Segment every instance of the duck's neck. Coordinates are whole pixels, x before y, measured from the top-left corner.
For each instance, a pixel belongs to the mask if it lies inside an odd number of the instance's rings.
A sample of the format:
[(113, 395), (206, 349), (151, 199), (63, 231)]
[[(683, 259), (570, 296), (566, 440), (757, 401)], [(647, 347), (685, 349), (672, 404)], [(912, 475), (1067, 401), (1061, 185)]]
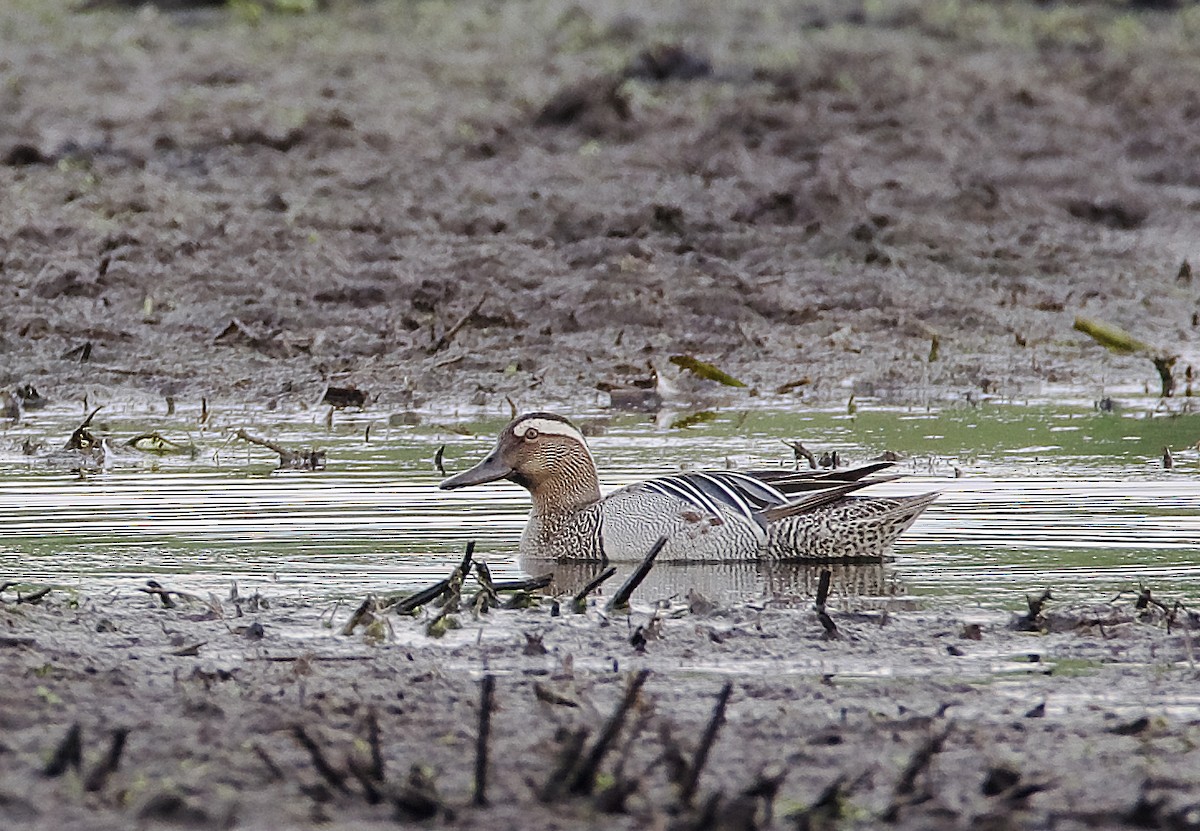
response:
[(530, 489), (533, 505), (533, 513), (544, 516), (577, 512), (600, 501), (601, 497), (597, 473), (590, 459), (584, 459), (571, 469), (560, 472), (556, 475), (539, 483)]

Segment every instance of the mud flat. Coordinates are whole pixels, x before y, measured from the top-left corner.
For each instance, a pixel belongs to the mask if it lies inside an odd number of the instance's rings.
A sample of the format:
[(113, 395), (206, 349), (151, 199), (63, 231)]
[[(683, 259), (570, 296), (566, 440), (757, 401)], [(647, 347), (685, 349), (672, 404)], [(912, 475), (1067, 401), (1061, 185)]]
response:
[(1196, 90), (1200, 88), (1196, 9), (1189, 4), (883, 3), (725, 3), (700, 15), (683, 2), (634, 11), (616, 3), (329, 3), (325, 11), (279, 15), (266, 0), (221, 7), (181, 1), (135, 11), (123, 0), (75, 3), (6, 2), (0, 12), (0, 102), (6, 114), (0, 145), (1, 386), (30, 383), (55, 401), (170, 395), (185, 400), (311, 401), (328, 382), (359, 387), (381, 402), (569, 403), (605, 384), (644, 379), (676, 353), (713, 361), (757, 391), (802, 403), (869, 395), (892, 401), (970, 393), (1022, 395), (1066, 384), (1101, 397), (1111, 385), (1158, 385), (1144, 357), (1112, 357), (1070, 326), (1078, 314), (1119, 325), (1179, 360), (1179, 392), (1196, 357), (1200, 287), (1185, 262), (1197, 263)]
[[(1200, 216), (1198, 9), (1169, 3), (783, 3), (661, 4), (633, 10), (611, 2), (330, 3), (325, 10), (288, 16), (253, 2), (181, 11), (15, 0), (0, 6), (0, 389), (29, 384), (56, 402), (200, 398), (287, 409), (314, 402), (328, 383), (368, 391), (370, 406), (540, 406), (596, 400), (597, 387), (643, 382), (679, 353), (712, 362), (748, 385), (729, 394), (771, 396), (797, 406), (862, 397), (904, 403), (948, 396), (1155, 387), (1159, 378), (1145, 355), (1112, 356), (1071, 326), (1076, 314), (1111, 323), (1173, 356), (1182, 395), (1200, 331), (1197, 221)], [(18, 595), (8, 586), (0, 611), (0, 827), (40, 829), (394, 827), (398, 822), (462, 828), (1200, 828), (1200, 730), (1191, 611), (1125, 599), (1090, 609), (1055, 600), (1021, 632), (996, 612), (829, 606), (835, 640), (807, 599), (712, 609), (637, 607), (632, 616), (496, 610), (434, 640), (424, 618), (387, 617), (364, 634), (339, 635), (351, 610), (285, 597), (173, 600), (140, 593)], [(476, 776), (484, 677), (495, 677), (484, 790)]]
[[(133, 593), (70, 597), (56, 590), (36, 603), (19, 603), (10, 588), (0, 610), (6, 671), (0, 677), (0, 817), (7, 828), (96, 829), (173, 825), (200, 828), (379, 828), (420, 821), (433, 827), (560, 828), (992, 828), (1197, 827), (1200, 711), (1193, 641), (1198, 620), (1185, 610), (1127, 597), (1089, 608), (1051, 600), (1034, 617), (981, 611), (925, 611), (831, 602), (832, 638), (807, 601), (773, 601), (720, 609), (697, 601), (608, 615), (595, 598), (585, 614), (550, 615), (549, 602), (521, 611), (495, 609), (477, 620), (467, 613), (440, 640), (424, 634), (432, 615), (388, 616), (381, 626), (342, 635), (354, 605), (331, 608), (286, 597), (192, 598)], [(476, 803), (482, 678), (494, 677), (482, 802)]]

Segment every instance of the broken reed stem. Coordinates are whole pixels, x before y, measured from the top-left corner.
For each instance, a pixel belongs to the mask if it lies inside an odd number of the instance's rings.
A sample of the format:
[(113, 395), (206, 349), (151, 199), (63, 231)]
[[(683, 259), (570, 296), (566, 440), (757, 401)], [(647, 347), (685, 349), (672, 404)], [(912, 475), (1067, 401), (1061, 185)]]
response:
[(359, 784), (366, 802), (372, 805), (379, 804), (383, 798), (376, 781), (372, 776), (371, 771), (358, 758), (350, 757), (347, 761), (347, 767), (349, 772)]
[(302, 725), (297, 724), (292, 727), (293, 735), (301, 746), (308, 752), (316, 770), (334, 789), (342, 793), (349, 793), (345, 781), (346, 775), (332, 766), (326, 758), (320, 747), (306, 731)]
[(265, 439), (259, 438), (250, 434), (243, 428), (239, 428), (235, 434), (236, 437), (251, 444), (263, 447), (276, 453), (283, 459), (288, 459), (296, 456), (295, 452), (283, 446)]
[(406, 614), (439, 598), (450, 586), (450, 579), (442, 579), (433, 585), (415, 594), (401, 600), (392, 607), (397, 614)]
[(828, 568), (820, 572), (818, 586), (816, 595), (815, 604), (819, 609), (823, 609), (827, 601), (830, 592), (832, 573)]
[(473, 804), (482, 807), (488, 804), (486, 793), (488, 756), (488, 746), (490, 735), (490, 718), (494, 703), (495, 675), (488, 674), (483, 677), (481, 684), (481, 695), (479, 719), (479, 728), (477, 736)]
[(814, 454), (809, 450), (799, 441), (794, 441), (782, 440), (785, 445), (792, 449), (797, 470), (799, 469), (799, 462), (801, 458), (806, 459), (812, 470), (818, 470), (817, 460)]
[(379, 783), (385, 781), (385, 766), (381, 746), (380, 732), (376, 709), (372, 706), (368, 711), (366, 719), (371, 765), (369, 772), (372, 778)]
[(81, 725), (77, 722), (72, 724), (63, 738), (56, 747), (51, 758), (42, 771), (43, 775), (50, 778), (62, 775), (69, 767), (78, 771), (82, 763), (82, 734)]
[(648, 575), (652, 568), (657, 557), (668, 542), (668, 538), (664, 536), (659, 538), (636, 569), (630, 575), (614, 595), (607, 606), (609, 610), (628, 608), (629, 600), (632, 594)]
[(830, 591), (832, 575), (831, 570), (827, 569), (822, 571), (819, 577), (818, 587), (814, 607), (817, 616), (825, 631), (827, 639), (835, 639), (839, 637), (839, 632), (835, 623), (827, 612), (825, 607)]
[(1161, 384), (1161, 397), (1165, 398), (1173, 396), (1175, 387), (1175, 381), (1173, 375), (1173, 368), (1178, 360), (1178, 356), (1162, 355), (1156, 355), (1151, 359), (1159, 375)]
[(901, 775), (894, 789), (894, 794), (898, 797), (911, 795), (915, 789), (916, 780), (929, 765), (934, 757), (940, 752), (952, 728), (948, 725), (938, 733), (928, 738), (914, 753)]
[(548, 573), (525, 580), (493, 582), (492, 589), (496, 592), (508, 592), (531, 591), (539, 590), (548, 587), (553, 581), (554, 574)]
[(610, 566), (602, 571), (598, 576), (591, 581), (578, 593), (574, 597), (571, 604), (571, 608), (577, 613), (583, 613), (586, 608), (586, 602), (587, 596), (597, 589), (605, 582), (616, 574), (617, 568)]
[(111, 742), (105, 756), (93, 769), (87, 776), (84, 787), (86, 791), (95, 792), (103, 788), (111, 774), (118, 769), (124, 746), (129, 732), (128, 728), (117, 728), (112, 731)]
[(714, 710), (696, 751), (694, 758), (681, 787), (680, 800), (683, 805), (691, 804), (699, 779), (719, 730), (724, 722), (726, 709), (733, 687), (732, 682), (727, 681), (720, 691)]
[(18, 604), (35, 604), (48, 595), (53, 589), (53, 587), (45, 587), (25, 595), (18, 594), (17, 601)]
[(588, 732), (586, 728), (579, 728), (567, 734), (560, 747), (556, 763), (553, 771), (538, 795), (540, 800), (545, 803), (553, 802), (561, 796), (568, 779), (578, 763), (586, 743)]
[(615, 711), (603, 728), (590, 751), (575, 771), (569, 785), (569, 792), (580, 795), (590, 794), (594, 790), (596, 776), (602, 762), (618, 735), (630, 710), (634, 705), (649, 674), (649, 670), (643, 669), (638, 671), (628, 684), (625, 694)]
[(456, 587), (460, 592), (463, 577), (469, 572), (476, 543), (472, 541), (467, 544), (462, 561), (448, 577), (441, 580), (431, 586), (397, 602), (388, 607), (398, 614), (407, 614), (419, 607), (435, 601), (448, 591)]
[(479, 312), (488, 298), (486, 292), (473, 307), (453, 324), (429, 349), (429, 354), (435, 354), (448, 346), (461, 329)]
[(340, 633), (344, 636), (351, 636), (357, 627), (366, 618), (370, 616), (375, 606), (375, 600), (374, 595), (369, 594), (347, 621)]
[(459, 569), (464, 578), (469, 572), (473, 557), (474, 551), (477, 543), (473, 540), (467, 543)]

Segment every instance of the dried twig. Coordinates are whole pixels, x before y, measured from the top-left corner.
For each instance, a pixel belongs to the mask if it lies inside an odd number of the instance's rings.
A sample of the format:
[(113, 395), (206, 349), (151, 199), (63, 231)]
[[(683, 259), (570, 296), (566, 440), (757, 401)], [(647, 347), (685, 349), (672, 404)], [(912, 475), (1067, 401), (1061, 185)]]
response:
[(732, 690), (732, 682), (726, 682), (719, 694), (713, 713), (697, 748), (692, 762), (689, 766), (680, 790), (680, 802), (685, 805), (690, 804), (695, 792), (698, 781), (718, 732), (725, 719), (725, 712)]
[(801, 458), (806, 459), (812, 470), (818, 469), (817, 459), (813, 453), (809, 450), (799, 441), (793, 441), (783, 440), (783, 443), (793, 451), (796, 469), (799, 469), (799, 462)]
[(343, 793), (349, 793), (345, 783), (346, 774), (334, 768), (326, 758), (321, 748), (307, 732), (302, 725), (297, 724), (292, 727), (293, 735), (301, 746), (308, 752), (315, 768), (319, 775), (337, 791)]
[(53, 590), (53, 587), (45, 587), (25, 595), (18, 594), (17, 601), (18, 604), (26, 603), (27, 604), (37, 604)]
[(576, 594), (572, 600), (571, 605), (572, 610), (577, 613), (583, 613), (586, 609), (586, 604), (587, 596), (598, 588), (606, 581), (616, 574), (617, 569), (614, 567), (608, 567), (586, 585)]
[(625, 609), (632, 594), (650, 572), (657, 557), (668, 542), (668, 538), (664, 536), (659, 538), (636, 569), (630, 575), (614, 595), (607, 606), (609, 610)]
[(486, 794), (488, 755), (488, 745), (490, 734), (490, 720), (494, 702), (495, 676), (487, 673), (482, 680), (478, 736), (477, 734), (473, 803), (477, 806), (486, 806), (488, 802)]
[(573, 774), (569, 786), (570, 792), (574, 794), (590, 794), (594, 788), (596, 776), (602, 761), (616, 739), (629, 712), (637, 701), (641, 690), (649, 674), (649, 670), (643, 669), (637, 672), (628, 684), (625, 695), (597, 738), (590, 751), (580, 762)]
[(85, 790), (91, 792), (98, 791), (104, 787), (110, 775), (118, 769), (124, 746), (129, 732), (128, 728), (117, 728), (112, 731), (110, 745), (105, 755), (89, 773), (84, 784)]
[(483, 305), (488, 300), (488, 295), (485, 293), (474, 306), (448, 329), (428, 350), (429, 355), (435, 354), (448, 346), (461, 329), (479, 312)]
[(825, 609), (830, 589), (832, 574), (831, 570), (824, 569), (819, 576), (818, 588), (814, 606), (818, 619), (825, 630), (825, 636), (831, 640), (841, 636), (835, 623)]
[(79, 772), (82, 762), (82, 733), (80, 724), (77, 722), (72, 724), (62, 739), (56, 747), (51, 758), (43, 769), (42, 774), (47, 777), (56, 777), (66, 772), (67, 768), (72, 768)]
[(554, 576), (551, 572), (524, 580), (493, 582), (492, 589), (496, 592), (508, 592), (535, 591), (548, 587), (553, 581)]
[(327, 457), (326, 451), (309, 448), (299, 451), (292, 450), (274, 442), (251, 435), (244, 428), (240, 428), (234, 433), (235, 437), (248, 443), (263, 447), (279, 455), (280, 459), (279, 469), (312, 470), (324, 469)]

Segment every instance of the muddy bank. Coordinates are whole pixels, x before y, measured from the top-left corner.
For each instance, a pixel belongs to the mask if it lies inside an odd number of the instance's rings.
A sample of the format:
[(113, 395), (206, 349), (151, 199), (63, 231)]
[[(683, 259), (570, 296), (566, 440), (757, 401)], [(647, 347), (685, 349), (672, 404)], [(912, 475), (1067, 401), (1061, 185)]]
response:
[[(548, 607), (470, 616), (438, 641), (423, 634), (430, 617), (389, 617), (367, 637), (339, 635), (353, 608), (317, 606), (286, 596), (160, 600), (137, 592), (68, 597), (56, 591), (36, 604), (17, 603), (10, 589), (1, 610), (6, 671), (0, 679), (0, 815), (7, 827), (113, 829), (167, 824), (200, 828), (384, 828), (428, 818), (433, 827), (557, 828), (1090, 827), (1195, 828), (1198, 780), (1193, 617), (1179, 611), (1169, 627), (1160, 609), (1138, 610), (1135, 597), (1088, 609), (1057, 601), (1024, 633), (999, 613), (870, 610), (850, 601), (829, 606), (839, 637), (831, 640), (805, 600), (732, 607), (637, 607), (628, 620), (593, 603), (586, 614), (551, 617)], [(484, 806), (472, 806), (482, 675), (496, 676)], [(591, 777), (569, 763), (588, 758), (625, 697), (633, 704)], [(694, 763), (726, 681), (732, 686), (703, 767)], [(631, 683), (645, 671), (639, 695), (629, 696)], [(113, 735), (125, 737), (113, 764)]]
[(1158, 385), (1149, 361), (1109, 356), (1069, 327), (1079, 313), (1119, 324), (1195, 364), (1200, 289), (1180, 263), (1198, 258), (1196, 10), (1146, 11), (1140, 5), (902, 4), (866, 10), (833, 4), (725, 4), (698, 17), (682, 3), (634, 11), (609, 3), (425, 4), (339, 2), (311, 15), (254, 14), (255, 4), (178, 13), (98, 3), (86, 14), (65, 3), (8, 3), (0, 13), (3, 134), (0, 139), (1, 384), (30, 383), (55, 400), (139, 396), (309, 402), (329, 381), (360, 386), (388, 407), (419, 398), (449, 404), (577, 402), (602, 382), (643, 378), (677, 352), (713, 360), (765, 395), (789, 383), (788, 400), (844, 400), (849, 393), (901, 401), (972, 391), (1018, 395), (1064, 383), (1097, 390), (1119, 383)]

